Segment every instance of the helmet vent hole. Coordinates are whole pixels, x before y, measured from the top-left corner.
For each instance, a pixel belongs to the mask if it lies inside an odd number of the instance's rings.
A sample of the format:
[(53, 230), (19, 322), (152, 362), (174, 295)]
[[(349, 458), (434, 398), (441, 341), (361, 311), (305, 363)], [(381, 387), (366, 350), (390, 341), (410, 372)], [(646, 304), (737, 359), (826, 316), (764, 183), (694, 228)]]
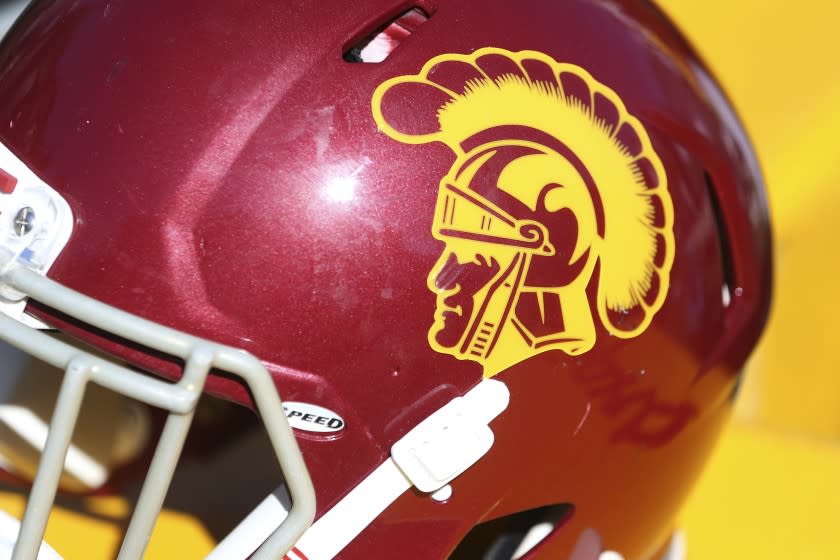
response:
[(733, 294), (737, 295), (740, 290), (736, 286), (736, 279), (732, 256), (731, 247), (724, 214), (714, 181), (709, 172), (704, 170), (704, 175), (709, 199), (713, 213), (718, 234), (722, 270), (721, 295), (723, 307), (726, 308), (731, 304)]
[(448, 560), (527, 560), (533, 551), (572, 517), (575, 508), (571, 503), (561, 503), (519, 512), (479, 524), (469, 532), (450, 555)]
[(415, 7), (404, 12), (397, 17), (380, 26), (372, 33), (367, 34), (359, 41), (354, 43), (349, 49), (345, 50), (343, 57), (345, 61), (353, 63), (378, 63), (383, 61), (409, 36), (428, 20), (429, 16), (423, 11)]

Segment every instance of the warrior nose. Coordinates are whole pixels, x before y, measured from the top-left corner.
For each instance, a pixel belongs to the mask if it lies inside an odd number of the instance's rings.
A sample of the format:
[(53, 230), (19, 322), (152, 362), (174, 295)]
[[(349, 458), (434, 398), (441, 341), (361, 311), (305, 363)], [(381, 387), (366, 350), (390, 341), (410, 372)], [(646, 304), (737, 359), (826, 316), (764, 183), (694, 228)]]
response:
[(454, 253), (449, 253), (447, 259), (435, 278), (435, 287), (441, 290), (446, 290), (452, 288), (458, 284), (458, 280), (460, 276), (460, 269), (462, 268), (459, 264), (457, 258)]

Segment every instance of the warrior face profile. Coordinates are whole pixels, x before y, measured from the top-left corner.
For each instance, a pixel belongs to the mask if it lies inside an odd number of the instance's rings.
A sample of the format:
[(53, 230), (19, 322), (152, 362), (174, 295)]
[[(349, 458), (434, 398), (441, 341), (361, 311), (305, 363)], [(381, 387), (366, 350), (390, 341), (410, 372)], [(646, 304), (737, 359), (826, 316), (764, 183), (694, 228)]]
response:
[[(467, 56), (445, 54), (430, 61), (418, 75), (397, 77), (379, 86), (373, 98), (374, 115), (382, 130), (398, 141), (415, 144), (441, 141), (455, 152), (455, 162), (439, 185), (431, 232), (445, 247), (427, 277), (427, 287), (436, 294), (436, 308), (428, 339), (433, 350), (482, 364), (486, 378), (537, 353), (555, 349), (575, 356), (590, 350), (596, 342), (595, 315), (610, 334), (625, 338), (640, 335), (664, 302), (673, 255), (672, 208), (663, 167), (639, 121), (629, 115), (617, 95), (577, 66), (557, 63), (545, 55), (531, 51), (515, 53), (489, 47)], [(430, 94), (438, 100), (443, 92), (449, 98), (431, 111), (419, 114), (409, 133), (401, 130), (405, 117), (394, 118), (391, 107), (406, 107), (405, 99)], [(452, 76), (460, 76), (461, 83), (453, 84)]]

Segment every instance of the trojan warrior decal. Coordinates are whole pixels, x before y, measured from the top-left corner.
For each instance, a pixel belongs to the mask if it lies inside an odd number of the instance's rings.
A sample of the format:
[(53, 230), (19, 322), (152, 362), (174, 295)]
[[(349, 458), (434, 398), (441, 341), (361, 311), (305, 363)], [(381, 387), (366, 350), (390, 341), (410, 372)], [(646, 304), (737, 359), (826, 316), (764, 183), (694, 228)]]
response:
[(558, 62), (540, 52), (484, 48), (470, 55), (443, 55), (430, 60), (418, 74), (394, 78), (378, 86), (372, 101), (374, 117), (381, 130), (397, 141), (412, 144), (442, 142), (454, 151), (455, 163), (440, 181), (431, 234), (446, 245), (428, 277), (428, 288), (437, 295), (437, 308), (428, 341), (434, 350), (483, 364), (485, 378), (540, 352), (557, 349), (574, 356), (589, 351), (596, 342), (595, 316), (609, 334), (626, 339), (643, 333), (665, 300), (674, 253), (673, 210), (664, 169), (640, 121), (628, 113), (619, 96), (580, 67)]

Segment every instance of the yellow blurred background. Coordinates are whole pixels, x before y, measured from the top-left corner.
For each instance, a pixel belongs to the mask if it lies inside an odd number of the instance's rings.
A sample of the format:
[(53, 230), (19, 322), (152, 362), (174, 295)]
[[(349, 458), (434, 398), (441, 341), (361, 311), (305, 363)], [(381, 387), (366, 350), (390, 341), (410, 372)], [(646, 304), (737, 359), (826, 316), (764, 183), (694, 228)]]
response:
[(687, 535), (689, 560), (840, 558), (840, 515), (836, 512), (840, 498), (840, 378), (836, 350), (838, 329), (832, 324), (833, 292), (840, 270), (835, 218), (840, 208), (840, 55), (840, 4), (827, 0), (805, 0), (795, 3), (751, 0), (729, 1), (661, 0), (660, 4), (690, 38), (725, 87), (751, 135), (765, 174), (774, 224), (775, 244), (775, 292), (770, 324), (749, 369), (736, 414), (683, 513), (682, 523)]

